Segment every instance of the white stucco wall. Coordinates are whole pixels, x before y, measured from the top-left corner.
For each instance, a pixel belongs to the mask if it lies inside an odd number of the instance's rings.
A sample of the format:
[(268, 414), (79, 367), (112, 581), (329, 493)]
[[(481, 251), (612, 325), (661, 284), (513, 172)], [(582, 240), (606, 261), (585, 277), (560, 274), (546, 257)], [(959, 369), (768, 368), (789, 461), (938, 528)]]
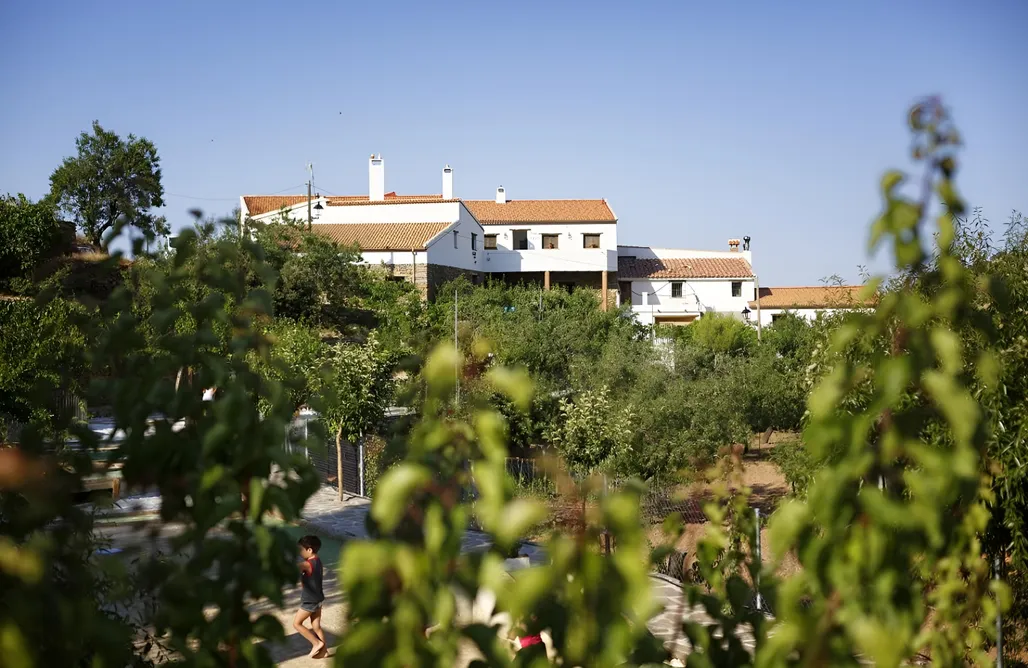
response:
[(422, 251), (411, 252), (413, 251), (396, 250), (396, 251), (362, 252), (362, 258), (365, 264), (376, 266), (383, 263), (387, 265), (415, 265), (419, 266), (424, 264), (428, 261), (426, 252)]
[(460, 202), (432, 202), (430, 203), (396, 203), (326, 206), (319, 219), (315, 220), (314, 224), (324, 223), (331, 224), (360, 223), (387, 223), (402, 222), (413, 223), (436, 222), (454, 222), (458, 220), (464, 207)]
[[(664, 315), (678, 315), (701, 314), (705, 312), (740, 314), (754, 295), (755, 283), (753, 279), (741, 280), (741, 296), (732, 297), (732, 281), (725, 279), (697, 279), (677, 281), (662, 280), (632, 280), (632, 310), (642, 324), (652, 324), (654, 317)], [(679, 298), (671, 298), (673, 281), (683, 283), (683, 296)]]
[[(462, 211), (467, 212), (460, 202), (430, 202), (426, 203), (397, 203), (365, 204), (334, 206), (325, 205), (319, 217), (312, 224), (379, 223), (407, 222), (412, 223), (435, 222), (453, 222), (459, 219)], [(305, 202), (286, 210), (292, 218), (299, 221), (307, 221), (307, 207)], [(251, 217), (255, 220), (271, 222), (279, 217), (281, 211), (275, 211)]]
[(744, 251), (732, 251), (728, 249), (719, 251), (707, 250), (674, 249), (658, 247), (632, 246), (622, 245), (617, 247), (619, 255), (636, 257), (640, 259), (650, 259), (659, 258), (668, 259), (691, 258), (730, 258), (741, 257), (752, 265), (752, 252), (748, 250)]
[[(474, 271), (485, 271), (483, 254), (484, 234), (482, 227), (462, 203), (456, 203), (457, 209), (456, 224), (429, 244), (427, 254), (429, 263)], [(477, 249), (472, 249), (472, 234), (476, 235)], [(455, 249), (453, 231), (457, 231), (457, 244)]]
[[(496, 234), (497, 248), (493, 251), (487, 251), (486, 262), (486, 271), (495, 272), (583, 271), (617, 271), (617, 225), (613, 223), (597, 224), (580, 223), (572, 224), (526, 224), (484, 225), (484, 234)], [(527, 230), (528, 249), (522, 250), (514, 248), (514, 230)], [(583, 248), (585, 234), (600, 234), (600, 246), (597, 250)], [(543, 235), (558, 235), (558, 249), (547, 249), (543, 248)]]
[[(840, 309), (796, 308), (792, 309), (772, 308), (761, 308), (760, 313), (760, 320), (762, 327), (767, 327), (773, 324), (773, 320), (775, 316), (787, 313), (791, 313), (799, 317), (811, 322), (817, 319), (819, 314), (830, 315), (839, 312), (845, 312), (852, 309)], [(751, 307), (752, 314), (750, 318), (756, 318), (756, 309)]]

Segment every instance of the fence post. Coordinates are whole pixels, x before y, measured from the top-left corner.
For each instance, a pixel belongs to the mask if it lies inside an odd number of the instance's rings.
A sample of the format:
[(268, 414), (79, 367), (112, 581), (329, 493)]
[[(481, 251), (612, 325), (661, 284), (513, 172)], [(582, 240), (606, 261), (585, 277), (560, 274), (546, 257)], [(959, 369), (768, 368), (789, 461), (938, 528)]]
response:
[[(1003, 641), (1002, 618), (1001, 612), (997, 609), (996, 627), (997, 633), (997, 653), (996, 668), (1003, 668)], [(1002, 557), (1003, 553), (1001, 548), (998, 554), (994, 556), (994, 565), (993, 563), (994, 578), (997, 582), (1001, 579)]]
[(309, 463), (310, 457), (308, 441), (309, 435), (309, 424), (310, 416), (304, 416), (304, 443), (305, 457)]
[(762, 612), (763, 604), (760, 588), (760, 572), (762, 568), (761, 542), (760, 531), (760, 508), (754, 508), (755, 514), (755, 556), (757, 568), (755, 581), (756, 597), (756, 603), (757, 611)]
[(358, 488), (360, 496), (365, 496), (365, 487), (364, 480), (365, 476), (364, 461), (364, 440), (362, 436), (358, 442), (357, 452), (358, 456)]

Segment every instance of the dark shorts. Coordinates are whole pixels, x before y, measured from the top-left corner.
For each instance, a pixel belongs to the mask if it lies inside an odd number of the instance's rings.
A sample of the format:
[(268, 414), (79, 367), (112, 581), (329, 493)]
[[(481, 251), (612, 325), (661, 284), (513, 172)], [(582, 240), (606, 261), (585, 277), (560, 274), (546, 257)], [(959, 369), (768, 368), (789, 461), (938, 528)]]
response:
[(300, 609), (312, 613), (316, 612), (322, 605), (322, 602), (300, 602)]

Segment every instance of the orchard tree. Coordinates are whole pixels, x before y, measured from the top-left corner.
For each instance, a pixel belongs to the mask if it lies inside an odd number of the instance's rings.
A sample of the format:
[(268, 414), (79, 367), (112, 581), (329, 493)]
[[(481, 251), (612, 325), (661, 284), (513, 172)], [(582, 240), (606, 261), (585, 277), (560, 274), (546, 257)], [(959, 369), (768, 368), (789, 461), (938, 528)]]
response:
[(78, 155), (66, 158), (51, 176), (51, 194), (60, 210), (72, 219), (90, 243), (97, 246), (104, 246), (109, 233), (120, 223), (138, 229), (148, 236), (167, 234), (169, 230), (165, 217), (154, 214), (153, 209), (164, 205), (159, 156), (153, 142), (130, 134), (125, 140), (93, 121), (92, 133), (83, 132), (76, 141)]
[(604, 387), (596, 391), (584, 391), (577, 396), (573, 403), (563, 398), (560, 403), (560, 416), (549, 433), (550, 439), (573, 470), (587, 473), (599, 468), (615, 468), (626, 461), (631, 451), (632, 427), (634, 416), (629, 408), (618, 408), (610, 397), (608, 389)]
[(34, 203), (23, 195), (16, 196), (0, 196), (0, 288), (16, 279), (26, 277), (35, 267), (59, 251), (62, 240), (62, 227), (52, 203), (46, 199)]
[(337, 458), (339, 494), (342, 498), (342, 450), (344, 441), (353, 444), (380, 423), (392, 394), (392, 364), (373, 335), (364, 345), (337, 343), (328, 351), (322, 371), (320, 405), (316, 405), (326, 421), (327, 427), (334, 432)]

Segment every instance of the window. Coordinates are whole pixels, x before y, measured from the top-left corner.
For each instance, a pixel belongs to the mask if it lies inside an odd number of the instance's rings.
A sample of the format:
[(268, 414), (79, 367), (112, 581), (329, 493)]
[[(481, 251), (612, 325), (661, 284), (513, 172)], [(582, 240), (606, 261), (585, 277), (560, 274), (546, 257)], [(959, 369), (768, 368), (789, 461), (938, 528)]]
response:
[(671, 297), (678, 299), (682, 298), (683, 294), (683, 282), (671, 282)]
[(600, 249), (600, 234), (583, 234), (583, 248), (590, 249)]
[(471, 248), (473, 251), (477, 250), (477, 234), (472, 232), (471, 237)]
[(528, 250), (528, 243), (527, 230), (513, 230), (512, 233), (513, 247), (517, 250)]
[(732, 297), (741, 297), (742, 293), (742, 281), (733, 281), (731, 285), (731, 291)]
[(542, 234), (542, 247), (547, 250), (559, 248), (559, 235), (555, 234)]
[(452, 234), (453, 234), (453, 245), (455, 249), (458, 248), (458, 231), (454, 230)]
[(777, 322), (782, 318), (783, 318), (783, 314), (774, 314), (771, 316), (771, 320), (772, 324), (776, 323)]
[(489, 234), (484, 236), (484, 249), (489, 250), (495, 250), (497, 247), (497, 234)]

